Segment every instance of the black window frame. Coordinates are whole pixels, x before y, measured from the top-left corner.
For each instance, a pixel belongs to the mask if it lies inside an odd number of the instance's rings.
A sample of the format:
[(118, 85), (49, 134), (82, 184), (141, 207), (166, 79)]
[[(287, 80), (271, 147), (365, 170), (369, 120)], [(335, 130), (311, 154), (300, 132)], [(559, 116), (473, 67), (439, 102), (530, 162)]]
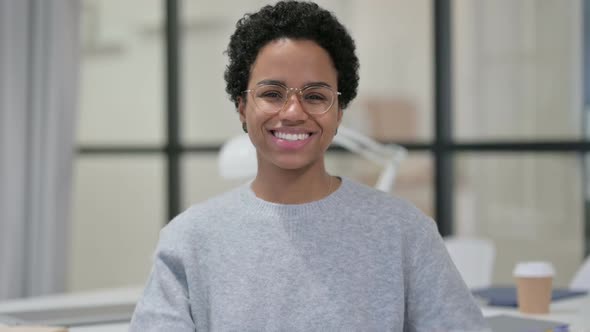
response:
[[(454, 205), (454, 164), (458, 155), (469, 153), (474, 154), (497, 153), (579, 153), (583, 161), (590, 150), (590, 141), (585, 137), (581, 140), (564, 140), (504, 141), (492, 140), (471, 142), (467, 141), (458, 142), (453, 139), (452, 68), (452, 0), (432, 0), (432, 15), (434, 43), (433, 52), (434, 70), (433, 77), (435, 125), (433, 142), (396, 142), (411, 151), (426, 151), (431, 153), (434, 159), (434, 172), (435, 218), (442, 236), (453, 235)], [(180, 22), (181, 0), (163, 0), (163, 8), (165, 12), (165, 51), (166, 129), (166, 143), (162, 146), (110, 146), (86, 145), (78, 147), (79, 155), (98, 154), (108, 155), (125, 154), (163, 155), (166, 160), (167, 215), (168, 221), (181, 212), (182, 192), (182, 178), (180, 160), (184, 155), (192, 153), (217, 153), (222, 145), (208, 145), (182, 144), (180, 139), (181, 75), (181, 35)], [(584, 64), (584, 108), (590, 110), (590, 0), (584, 0), (583, 54)], [(586, 255), (590, 252), (590, 202), (584, 196), (585, 246)], [(585, 171), (583, 177), (585, 193), (588, 179)]]

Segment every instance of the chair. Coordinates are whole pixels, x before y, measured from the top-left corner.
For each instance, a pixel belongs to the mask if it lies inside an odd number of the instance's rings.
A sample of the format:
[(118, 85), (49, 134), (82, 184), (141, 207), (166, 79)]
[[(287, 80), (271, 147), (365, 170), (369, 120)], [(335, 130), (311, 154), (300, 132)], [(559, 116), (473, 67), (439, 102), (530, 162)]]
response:
[(589, 255), (577, 271), (570, 284), (570, 289), (577, 289), (590, 290), (590, 255)]
[(464, 280), (467, 286), (471, 289), (489, 287), (491, 284), (495, 255), (495, 247), (492, 241), (487, 239), (482, 238), (455, 236), (457, 237), (445, 237), (444, 240), (446, 247), (454, 263)]

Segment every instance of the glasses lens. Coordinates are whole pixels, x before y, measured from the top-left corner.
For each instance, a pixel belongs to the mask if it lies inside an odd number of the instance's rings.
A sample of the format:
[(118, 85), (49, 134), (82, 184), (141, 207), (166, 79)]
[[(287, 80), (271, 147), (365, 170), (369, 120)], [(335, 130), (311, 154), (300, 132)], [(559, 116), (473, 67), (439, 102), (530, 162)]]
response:
[(256, 105), (260, 110), (266, 112), (270, 113), (274, 113), (280, 111), (284, 104), (287, 98), (287, 89), (284, 87), (276, 85), (263, 85), (256, 87), (253, 91), (253, 98)]
[[(262, 111), (269, 113), (275, 113), (280, 111), (286, 103), (289, 97), (289, 90), (285, 87), (277, 85), (260, 85), (252, 91), (254, 101), (257, 107)], [(334, 92), (329, 88), (321, 86), (313, 86), (302, 89), (299, 95), (300, 101), (306, 112), (313, 114), (321, 114), (326, 112), (333, 104), (335, 96)], [(299, 92), (299, 90), (294, 91)]]
[(313, 86), (304, 89), (301, 93), (301, 100), (307, 112), (315, 114), (321, 114), (327, 111), (332, 106), (334, 99), (334, 92), (330, 89), (326, 87), (320, 86)]

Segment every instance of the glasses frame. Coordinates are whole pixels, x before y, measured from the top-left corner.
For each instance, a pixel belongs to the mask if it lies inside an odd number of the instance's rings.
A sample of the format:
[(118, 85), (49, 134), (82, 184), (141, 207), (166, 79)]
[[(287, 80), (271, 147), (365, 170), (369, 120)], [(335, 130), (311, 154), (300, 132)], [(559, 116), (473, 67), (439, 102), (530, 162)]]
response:
[[(283, 85), (277, 84), (261, 84), (251, 89), (244, 90), (243, 93), (250, 93), (252, 96), (255, 107), (261, 111), (268, 114), (277, 114), (281, 112), (285, 107), (288, 103), (292, 95), (296, 93), (301, 104), (304, 111), (311, 115), (321, 115), (327, 113), (332, 107), (337, 98), (341, 95), (341, 92), (335, 90), (328, 86), (324, 85), (311, 85), (305, 86), (301, 88), (289, 87)], [(269, 86), (275, 86), (284, 89), (286, 89), (287, 93), (285, 100), (282, 106), (275, 111), (270, 112), (266, 110), (260, 109), (260, 107), (254, 100), (257, 97), (253, 94), (258, 88), (265, 87)], [(321, 88), (319, 87), (327, 89), (332, 93), (332, 100), (330, 104), (323, 112), (317, 113), (309, 112), (305, 107), (304, 103), (301, 102), (302, 100), (303, 92), (309, 89), (316, 88)]]

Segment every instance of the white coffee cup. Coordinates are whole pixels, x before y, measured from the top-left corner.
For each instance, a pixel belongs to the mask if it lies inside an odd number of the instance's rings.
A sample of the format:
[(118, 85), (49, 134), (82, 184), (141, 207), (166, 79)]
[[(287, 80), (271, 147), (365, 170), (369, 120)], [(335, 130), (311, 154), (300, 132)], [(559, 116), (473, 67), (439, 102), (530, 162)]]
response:
[(516, 280), (517, 290), (517, 298), (519, 310), (524, 313), (537, 314), (544, 314), (548, 313), (551, 300), (552, 286), (552, 281), (555, 275), (555, 270), (553, 266), (550, 262), (540, 261), (531, 261), (517, 263), (514, 269), (513, 274)]

